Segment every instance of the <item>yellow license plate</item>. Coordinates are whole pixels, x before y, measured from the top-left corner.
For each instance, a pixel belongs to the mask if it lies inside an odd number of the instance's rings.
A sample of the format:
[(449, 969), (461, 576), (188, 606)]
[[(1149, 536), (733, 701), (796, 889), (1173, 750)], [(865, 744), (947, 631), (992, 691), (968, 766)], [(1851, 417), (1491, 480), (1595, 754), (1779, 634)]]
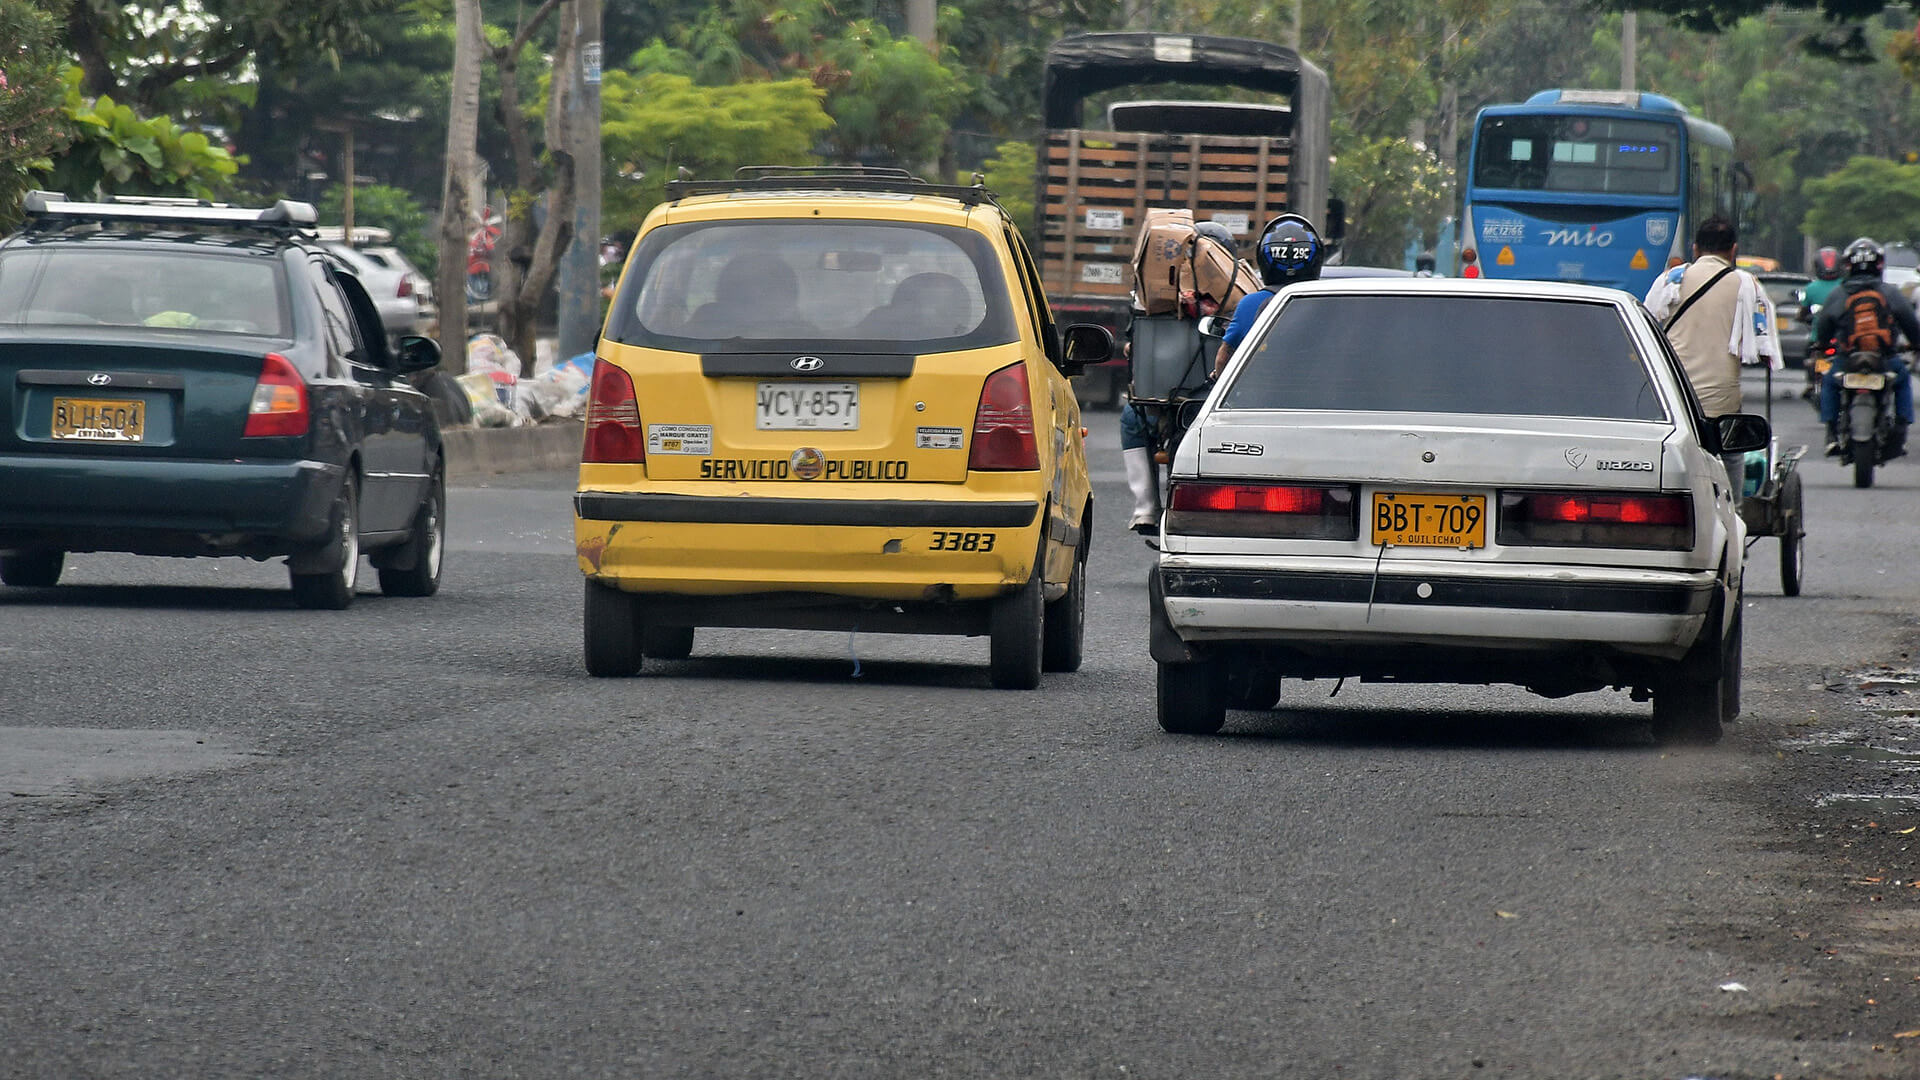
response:
[(1426, 493), (1380, 491), (1374, 493), (1371, 538), (1374, 545), (1462, 548), (1481, 548), (1485, 546), (1486, 516), (1486, 497), (1482, 495), (1453, 495)]
[(1776, 327), (1778, 331), (1785, 332), (1790, 330), (1792, 322), (1788, 317), (1782, 316), (1776, 316)]
[(145, 402), (141, 400), (115, 399), (94, 399), (55, 397), (52, 402), (51, 437), (60, 440), (115, 442), (140, 442), (144, 440)]

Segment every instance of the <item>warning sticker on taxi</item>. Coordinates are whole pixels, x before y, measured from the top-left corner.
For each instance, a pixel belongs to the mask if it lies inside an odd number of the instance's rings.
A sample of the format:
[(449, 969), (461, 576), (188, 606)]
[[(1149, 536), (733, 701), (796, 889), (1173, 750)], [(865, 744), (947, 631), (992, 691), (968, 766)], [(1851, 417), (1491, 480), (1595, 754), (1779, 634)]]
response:
[(712, 427), (708, 425), (648, 425), (647, 452), (651, 455), (678, 455), (706, 456), (712, 454)]

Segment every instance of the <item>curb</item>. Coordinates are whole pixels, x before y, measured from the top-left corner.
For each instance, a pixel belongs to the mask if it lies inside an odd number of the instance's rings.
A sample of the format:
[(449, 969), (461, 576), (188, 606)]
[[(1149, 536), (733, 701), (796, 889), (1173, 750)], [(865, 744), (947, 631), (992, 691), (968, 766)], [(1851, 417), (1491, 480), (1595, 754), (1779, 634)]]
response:
[(548, 471), (578, 467), (583, 436), (583, 423), (570, 421), (550, 421), (534, 426), (503, 428), (452, 427), (443, 429), (442, 438), (448, 481), (452, 483), (505, 473)]

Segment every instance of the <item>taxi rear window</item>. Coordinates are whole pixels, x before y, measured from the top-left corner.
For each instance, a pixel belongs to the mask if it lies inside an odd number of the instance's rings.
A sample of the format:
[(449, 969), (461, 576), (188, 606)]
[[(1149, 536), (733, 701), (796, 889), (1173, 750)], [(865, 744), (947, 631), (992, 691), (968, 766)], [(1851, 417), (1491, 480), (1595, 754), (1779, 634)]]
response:
[(84, 250), (74, 246), (12, 251), (0, 256), (0, 324), (35, 326), (141, 327), (288, 338), (288, 308), (279, 259), (265, 256), (158, 250)]
[(1471, 296), (1403, 295), (1317, 295), (1288, 297), (1274, 324), (1222, 398), (1224, 408), (1328, 410), (1550, 416), (1660, 421), (1668, 418), (1644, 359), (1615, 307), (1588, 302)]
[(774, 221), (762, 219), (661, 226), (649, 232), (636, 249), (607, 334), (620, 343), (699, 353), (751, 351), (797, 343), (849, 352), (922, 353), (976, 348), (1018, 340), (996, 253), (986, 238), (968, 229), (907, 223), (836, 220)]

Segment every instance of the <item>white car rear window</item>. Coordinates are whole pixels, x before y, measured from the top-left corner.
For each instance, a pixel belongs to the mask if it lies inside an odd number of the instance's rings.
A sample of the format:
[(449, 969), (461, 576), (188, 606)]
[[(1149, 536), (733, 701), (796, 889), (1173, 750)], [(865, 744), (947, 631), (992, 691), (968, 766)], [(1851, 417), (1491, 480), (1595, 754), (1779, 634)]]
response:
[(1224, 393), (1222, 409), (1285, 409), (1555, 416), (1660, 421), (1668, 417), (1642, 355), (1615, 307), (1589, 302), (1447, 295), (1313, 295), (1287, 298), (1272, 328)]

